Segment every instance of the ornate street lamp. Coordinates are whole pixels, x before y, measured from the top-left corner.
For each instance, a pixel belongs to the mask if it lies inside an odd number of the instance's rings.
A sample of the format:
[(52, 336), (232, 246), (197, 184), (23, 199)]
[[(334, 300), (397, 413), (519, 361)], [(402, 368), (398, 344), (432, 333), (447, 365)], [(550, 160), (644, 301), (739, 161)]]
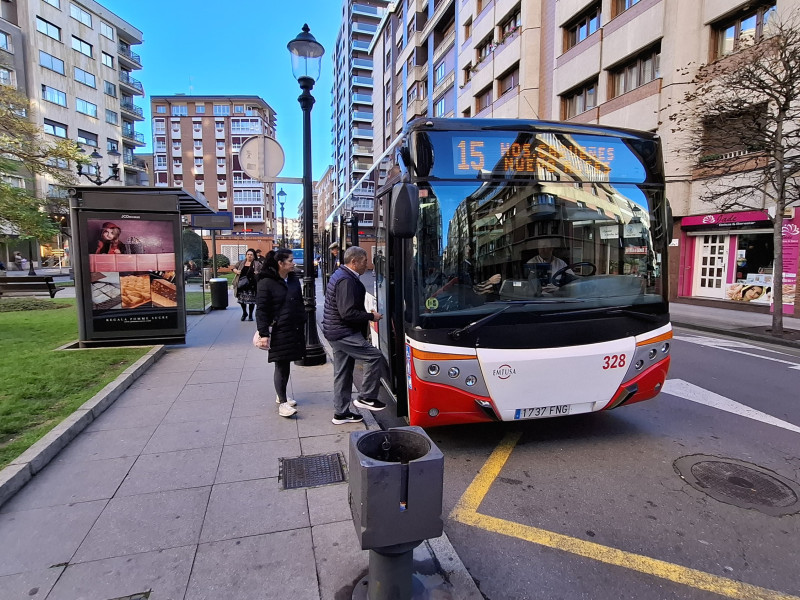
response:
[(284, 209), (285, 202), (287, 193), (281, 188), (277, 195), (281, 213), (281, 247), (286, 248), (285, 226)]
[[(77, 162), (77, 175), (85, 177), (91, 182), (99, 186), (104, 184), (113, 179), (119, 182), (119, 158), (121, 154), (115, 150), (108, 151), (108, 155), (112, 158), (111, 175), (104, 179), (101, 177), (101, 165), (99, 161), (104, 157), (95, 149), (89, 157), (95, 161), (93, 165), (91, 165), (94, 169), (94, 175), (83, 172), (83, 165)], [(80, 153), (85, 153), (84, 148), (79, 148)]]
[(311, 111), (315, 100), (311, 93), (315, 82), (321, 71), (321, 63), (324, 49), (310, 33), (309, 26), (305, 23), (300, 34), (286, 45), (291, 55), (292, 71), (300, 86), (302, 93), (298, 98), (303, 114), (303, 233), (305, 258), (304, 263), (304, 283), (303, 290), (306, 313), (306, 357), (297, 363), (306, 366), (322, 365), (326, 362), (325, 352), (319, 340), (316, 319), (315, 283), (313, 273), (313, 210), (311, 144)]

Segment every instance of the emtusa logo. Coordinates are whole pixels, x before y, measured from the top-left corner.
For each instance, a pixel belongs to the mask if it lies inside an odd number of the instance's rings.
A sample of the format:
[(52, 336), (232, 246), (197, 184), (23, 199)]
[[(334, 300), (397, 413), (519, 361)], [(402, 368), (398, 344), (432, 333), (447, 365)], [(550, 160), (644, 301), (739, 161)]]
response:
[(492, 371), (492, 375), (502, 380), (508, 379), (512, 375), (516, 375), (516, 370), (509, 365), (505, 364), (497, 368)]

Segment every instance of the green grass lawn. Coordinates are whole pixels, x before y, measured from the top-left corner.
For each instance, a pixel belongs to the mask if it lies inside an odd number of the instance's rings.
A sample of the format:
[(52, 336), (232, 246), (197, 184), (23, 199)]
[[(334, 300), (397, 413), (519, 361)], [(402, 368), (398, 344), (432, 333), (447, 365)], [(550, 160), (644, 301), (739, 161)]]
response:
[(74, 299), (46, 300), (29, 298), (11, 299), (2, 298), (0, 302), (0, 389), (0, 468), (4, 467), (147, 352), (150, 348), (108, 348), (53, 352), (55, 348), (78, 339), (77, 317)]

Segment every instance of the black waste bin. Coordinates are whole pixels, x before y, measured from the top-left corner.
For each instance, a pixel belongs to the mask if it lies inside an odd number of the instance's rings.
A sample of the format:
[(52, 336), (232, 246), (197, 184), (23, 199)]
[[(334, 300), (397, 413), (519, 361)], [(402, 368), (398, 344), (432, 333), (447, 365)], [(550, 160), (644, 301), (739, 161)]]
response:
[(209, 281), (211, 300), (211, 309), (226, 309), (228, 306), (228, 280), (225, 278), (211, 278)]

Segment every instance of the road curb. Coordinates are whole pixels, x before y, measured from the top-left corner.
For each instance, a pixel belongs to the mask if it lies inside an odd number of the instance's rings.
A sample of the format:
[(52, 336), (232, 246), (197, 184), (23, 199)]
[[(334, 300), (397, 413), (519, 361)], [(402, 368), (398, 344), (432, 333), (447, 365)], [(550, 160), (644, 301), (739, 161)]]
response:
[(792, 340), (786, 340), (782, 338), (765, 335), (739, 330), (700, 324), (693, 322), (683, 321), (672, 319), (671, 323), (674, 327), (678, 327), (722, 335), (737, 338), (795, 348), (800, 348), (800, 342)]
[(16, 494), (28, 481), (45, 467), (71, 441), (96, 418), (118, 399), (121, 394), (153, 364), (165, 353), (165, 346), (159, 345), (154, 347), (70, 415), (3, 469), (0, 472), (0, 507)]

